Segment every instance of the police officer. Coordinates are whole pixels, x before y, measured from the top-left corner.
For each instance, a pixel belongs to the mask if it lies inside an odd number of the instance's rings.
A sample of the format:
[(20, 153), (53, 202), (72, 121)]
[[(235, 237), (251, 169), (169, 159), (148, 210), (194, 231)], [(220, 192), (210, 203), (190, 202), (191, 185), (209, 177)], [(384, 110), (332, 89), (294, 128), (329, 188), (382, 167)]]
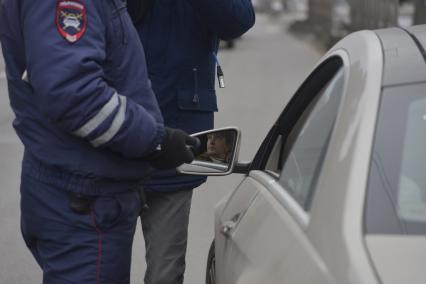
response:
[(131, 249), (136, 223), (141, 207), (141, 183), (149, 173), (150, 165), (161, 169), (173, 168), (183, 163), (192, 161), (193, 155), (187, 146), (197, 142), (182, 131), (165, 127), (147, 75), (142, 45), (121, 0), (2, 0), (0, 11), (0, 39), (5, 60), (11, 105), (16, 115), (14, 126), (25, 147), (22, 169), (21, 192), (21, 211), (22, 233), (25, 241), (44, 273), (44, 283), (129, 283)]
[[(182, 129), (189, 133), (193, 133), (213, 128), (213, 114), (217, 109), (215, 89), (215, 75), (218, 75), (219, 82), (223, 88), (223, 73), (217, 62), (217, 53), (219, 40), (229, 40), (239, 37), (254, 24), (255, 18), (251, 0), (127, 0), (130, 13), (144, 45), (147, 60), (149, 76), (167, 126)], [(157, 284), (182, 283), (185, 266), (185, 256), (187, 241), (187, 233), (192, 194), (192, 190), (206, 181), (205, 177), (176, 176), (175, 171), (157, 171), (145, 185), (149, 209), (143, 211), (141, 216), (143, 232), (146, 245), (146, 256), (147, 268), (145, 276), (145, 284)]]

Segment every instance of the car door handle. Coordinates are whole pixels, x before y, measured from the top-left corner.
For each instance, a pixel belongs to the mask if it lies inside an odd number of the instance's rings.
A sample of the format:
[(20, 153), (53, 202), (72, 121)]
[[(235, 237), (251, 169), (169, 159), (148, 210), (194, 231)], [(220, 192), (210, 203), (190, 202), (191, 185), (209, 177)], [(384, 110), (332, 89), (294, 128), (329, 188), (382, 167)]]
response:
[(225, 237), (230, 238), (232, 233), (232, 232), (236, 226), (238, 221), (241, 214), (239, 213), (235, 215), (234, 216), (231, 220), (230, 220), (223, 223), (220, 229), (220, 231)]

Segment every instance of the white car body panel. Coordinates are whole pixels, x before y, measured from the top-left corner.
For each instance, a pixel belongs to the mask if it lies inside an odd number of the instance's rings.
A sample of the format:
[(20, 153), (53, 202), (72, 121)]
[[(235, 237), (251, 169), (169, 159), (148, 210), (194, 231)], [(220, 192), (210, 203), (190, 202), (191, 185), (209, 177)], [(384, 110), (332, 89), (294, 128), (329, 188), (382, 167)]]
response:
[[(426, 25), (403, 29), (395, 28), (353, 33), (336, 44), (320, 61), (314, 70), (326, 67), (331, 57), (340, 57), (344, 72), (332, 73), (346, 76), (338, 112), (319, 173), (312, 199), (297, 201), (282, 184), (290, 184), (284, 179), (280, 180), (281, 162), (285, 170), (294, 147), (298, 142), (291, 131), (300, 129), (292, 120), (308, 125), (306, 117), (296, 111), (307, 109), (311, 106), (307, 102), (303, 107), (291, 105), (284, 112), (266, 139), (254, 161), (252, 169), (231, 196), (217, 206), (215, 214), (215, 252), (216, 284), (377, 284), (426, 283), (426, 237), (423, 229), (401, 230), (387, 229), (381, 215), (387, 216), (371, 197), (380, 188), (374, 184), (372, 156), (378, 145), (387, 147), (386, 157), (395, 157), (391, 144), (386, 143), (394, 128), (394, 121), (383, 118), (384, 110), (398, 110), (399, 104), (394, 101), (392, 107), (385, 108), (387, 99), (398, 95), (418, 98), (423, 95), (426, 82)], [(310, 86), (309, 92), (303, 89), (298, 95), (315, 95), (318, 84)], [(423, 153), (415, 147), (411, 155), (422, 161)], [(386, 135), (382, 137), (380, 124), (384, 121), (388, 122)], [(424, 225), (424, 211), (413, 220)], [(290, 167), (289, 175), (302, 176), (302, 171), (292, 171)], [(419, 112), (417, 119), (426, 120), (426, 114)], [(313, 141), (320, 136), (317, 131), (308, 141)], [(422, 169), (413, 164), (419, 177)], [(317, 80), (314, 73), (306, 80)], [(397, 213), (398, 207), (388, 205)], [(398, 166), (398, 162), (390, 163), (386, 165)], [(371, 207), (378, 210), (368, 213)], [(414, 140), (424, 136), (414, 135)], [(300, 148), (309, 153), (310, 148)], [(383, 190), (383, 194), (389, 194), (389, 190)], [(398, 116), (394, 119), (403, 124)], [(292, 124), (286, 124), (289, 118)]]
[[(299, 224), (295, 222), (293, 217), (284, 209), (283, 205), (271, 192), (279, 192), (280, 186), (269, 175), (261, 172), (252, 172), (248, 178), (241, 184), (237, 191), (242, 192), (250, 192), (254, 188), (258, 192), (245, 210), (243, 215), (229, 238), (225, 238), (220, 232), (217, 233), (216, 246), (216, 255), (225, 261), (216, 264), (218, 278), (216, 283), (301, 283), (334, 284), (326, 267), (319, 257), (315, 249), (311, 246)], [(224, 214), (229, 215), (227, 211), (225, 207)], [(221, 275), (226, 275), (226, 278), (221, 278)]]
[[(374, 32), (365, 31), (351, 35), (334, 47), (322, 60), (337, 55), (343, 59), (346, 73), (345, 93), (330, 147), (341, 151), (330, 151), (327, 155), (323, 167), (327, 169), (320, 177), (317, 191), (314, 198), (311, 217), (286, 193), (273, 177), (261, 172), (252, 172), (235, 191), (241, 196), (231, 196), (222, 212), (215, 214), (221, 218), (216, 221), (216, 281), (220, 284), (251, 283), (322, 284), (343, 283), (347, 284), (378, 283), (365, 247), (362, 229), (363, 208), (369, 161), (381, 86), (383, 60), (380, 42)], [(220, 232), (221, 226), (245, 207), (243, 213), (228, 239)], [(236, 198), (248, 200), (252, 197), (251, 202), (238, 203), (239, 210), (233, 209), (232, 203)], [(245, 199), (240, 197), (246, 193)]]
[(382, 48), (379, 40), (374, 32), (363, 31), (350, 35), (333, 48), (330, 53), (343, 48), (351, 56), (349, 65), (345, 65), (351, 81), (347, 82), (346, 94), (339, 113), (333, 137), (330, 142), (329, 151), (323, 165), (323, 171), (318, 183), (311, 213), (312, 218), (307, 233), (315, 246), (332, 272), (338, 283), (358, 284), (363, 283), (377, 283), (377, 278), (373, 269), (364, 243), (363, 226), (363, 213), (370, 160), (381, 91), (383, 64)]
[[(238, 214), (241, 214), (241, 219), (253, 201), (258, 193), (258, 185), (251, 183), (248, 179), (244, 179), (242, 182), (227, 200), (226, 202), (221, 202), (216, 210), (215, 231), (216, 238), (215, 239), (215, 250), (216, 258), (221, 260), (216, 266), (216, 271), (218, 276), (217, 283), (229, 283), (227, 275), (232, 274), (234, 259), (233, 261), (234, 255), (233, 254), (235, 250), (232, 243), (221, 233), (220, 233), (222, 225), (231, 220)], [(220, 277), (224, 276), (224, 278)]]
[(381, 235), (374, 235), (372, 236), (367, 236), (366, 241), (373, 260), (383, 283), (390, 284), (412, 283), (413, 284), (426, 282), (426, 264), (425, 260), (426, 252), (426, 236), (403, 236)]

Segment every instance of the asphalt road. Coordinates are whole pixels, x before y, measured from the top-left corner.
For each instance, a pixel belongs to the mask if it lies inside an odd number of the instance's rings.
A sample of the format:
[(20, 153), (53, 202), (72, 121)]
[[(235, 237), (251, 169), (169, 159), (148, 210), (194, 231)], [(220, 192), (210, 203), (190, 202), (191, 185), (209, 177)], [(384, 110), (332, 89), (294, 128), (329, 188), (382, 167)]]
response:
[[(256, 26), (247, 34), (236, 42), (236, 48), (232, 50), (221, 50), (219, 57), (225, 73), (226, 87), (217, 91), (220, 112), (216, 115), (216, 127), (229, 126), (238, 126), (242, 131), (242, 141), (239, 160), (250, 160), (271, 126), (287, 102), (289, 97), (313, 68), (320, 55), (308, 42), (296, 39), (285, 31), (291, 17), (287, 16), (279, 19), (271, 19), (258, 15)], [(25, 246), (19, 231), (19, 186), (20, 162), (22, 155), (22, 147), (12, 128), (13, 114), (10, 109), (4, 70), (4, 63), (1, 57), (0, 62), (0, 284), (41, 284), (41, 272)], [(187, 256), (187, 267), (184, 284), (199, 284), (204, 282), (205, 265), (208, 248), (213, 236), (213, 212), (215, 204), (230, 192), (242, 179), (241, 175), (209, 178), (208, 182), (196, 190), (193, 199), (189, 231), (189, 244)], [(142, 283), (143, 274), (145, 269), (143, 238), (139, 226), (135, 239), (133, 251), (132, 283)]]

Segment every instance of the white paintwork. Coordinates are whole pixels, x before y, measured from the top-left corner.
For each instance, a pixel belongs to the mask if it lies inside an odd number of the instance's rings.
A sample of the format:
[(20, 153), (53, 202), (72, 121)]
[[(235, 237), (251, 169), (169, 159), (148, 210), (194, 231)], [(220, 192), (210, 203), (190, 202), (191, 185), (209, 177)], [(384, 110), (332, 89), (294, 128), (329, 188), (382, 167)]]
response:
[[(246, 215), (237, 229), (233, 240), (239, 244), (239, 248), (250, 260), (247, 269), (241, 276), (244, 281), (238, 283), (259, 283), (261, 279), (265, 283), (306, 283), (329, 284), (336, 283), (322, 259), (305, 234), (305, 230), (309, 222), (309, 217), (300, 207), (282, 188), (277, 182), (267, 174), (259, 171), (250, 172), (253, 182), (260, 182), (259, 193), (256, 199), (251, 205)], [(247, 236), (251, 237), (244, 242)], [(231, 280), (225, 283), (233, 283)]]
[(231, 274), (234, 269), (233, 267), (236, 262), (233, 258), (233, 253), (235, 250), (234, 243), (230, 242), (224, 235), (220, 233), (222, 225), (231, 220), (239, 213), (241, 219), (260, 190), (260, 186), (258, 183), (254, 183), (251, 179), (246, 178), (242, 182), (226, 201), (227, 202), (220, 206), (216, 209), (215, 218), (216, 216), (215, 225), (215, 250), (217, 262), (216, 261), (217, 283), (228, 283), (229, 274)]
[[(346, 76), (345, 91), (335, 130), (324, 165), (326, 169), (320, 177), (317, 192), (314, 198), (312, 212), (308, 215), (281, 187), (271, 175), (259, 172), (252, 172), (242, 183), (224, 207), (220, 206), (218, 215), (221, 220), (216, 220), (216, 261), (217, 283), (222, 284), (247, 283), (325, 284), (338, 283), (358, 284), (365, 283), (378, 283), (364, 243), (362, 227), (363, 203), (367, 178), (370, 153), (379, 98), (383, 63), (382, 50), (377, 36), (372, 32), (364, 31), (349, 36), (333, 48), (322, 60), (336, 55), (343, 59)], [(244, 212), (234, 225), (230, 237), (226, 238), (220, 232), (221, 226), (239, 212)]]
[(426, 282), (426, 263), (425, 259), (426, 253), (426, 236), (405, 236), (378, 235), (374, 236), (366, 236), (366, 242), (372, 258), (379, 275), (380, 275), (382, 283), (389, 284), (398, 284), (405, 283), (420, 284)]
[(301, 206), (291, 196), (287, 191), (283, 190), (282, 186), (278, 182), (274, 177), (264, 172), (260, 171), (250, 171), (250, 176), (261, 184), (264, 188), (268, 189), (268, 192), (275, 198), (278, 203), (280, 203), (295, 220), (304, 231), (308, 227), (309, 221), (309, 214), (301, 208)]
[(256, 187), (259, 193), (252, 202), (230, 238), (225, 241), (226, 252), (225, 259), (226, 278), (221, 279), (217, 283), (253, 284), (264, 283), (293, 283), (302, 284), (306, 283), (329, 284), (337, 283), (331, 279), (331, 275), (299, 225), (270, 192), (264, 186), (249, 176), (240, 190), (244, 190), (251, 187)]
[(377, 283), (377, 278), (373, 269), (364, 243), (363, 232), (363, 212), (370, 157), (374, 136), (374, 131), (381, 90), (383, 66), (383, 60), (381, 44), (375, 33), (367, 31), (352, 34), (336, 45), (329, 54), (337, 50), (344, 50), (350, 55), (349, 64), (345, 66), (349, 75), (345, 92), (346, 94), (336, 121), (335, 131), (330, 142), (330, 148), (324, 163), (311, 213), (311, 223), (307, 232), (315, 246), (332, 272), (338, 283), (358, 284), (365, 283)]
[[(217, 207), (216, 218), (216, 268), (218, 284), (276, 284), (377, 284), (426, 283), (426, 236), (364, 235), (364, 212), (370, 163), (384, 74), (384, 55), (381, 43), (376, 33), (369, 31), (363, 31), (352, 34), (341, 41), (324, 56), (318, 65), (331, 56), (338, 56), (344, 61), (345, 79), (344, 92), (327, 153), (324, 160), (310, 212), (305, 212), (277, 181), (277, 160), (271, 159), (265, 171), (253, 171), (246, 177), (233, 194)], [(395, 30), (394, 38), (399, 39), (398, 46), (406, 47), (405, 43), (414, 45), (406, 34), (400, 38), (401, 30)], [(397, 71), (404, 72), (402, 59), (398, 58), (399, 69), (393, 71), (392, 76), (400, 80)], [(225, 235), (220, 232), (224, 224), (231, 224), (229, 232)], [(277, 155), (280, 149), (276, 146), (272, 152)], [(398, 50), (392, 50), (398, 56)], [(388, 68), (397, 68), (392, 65)]]

